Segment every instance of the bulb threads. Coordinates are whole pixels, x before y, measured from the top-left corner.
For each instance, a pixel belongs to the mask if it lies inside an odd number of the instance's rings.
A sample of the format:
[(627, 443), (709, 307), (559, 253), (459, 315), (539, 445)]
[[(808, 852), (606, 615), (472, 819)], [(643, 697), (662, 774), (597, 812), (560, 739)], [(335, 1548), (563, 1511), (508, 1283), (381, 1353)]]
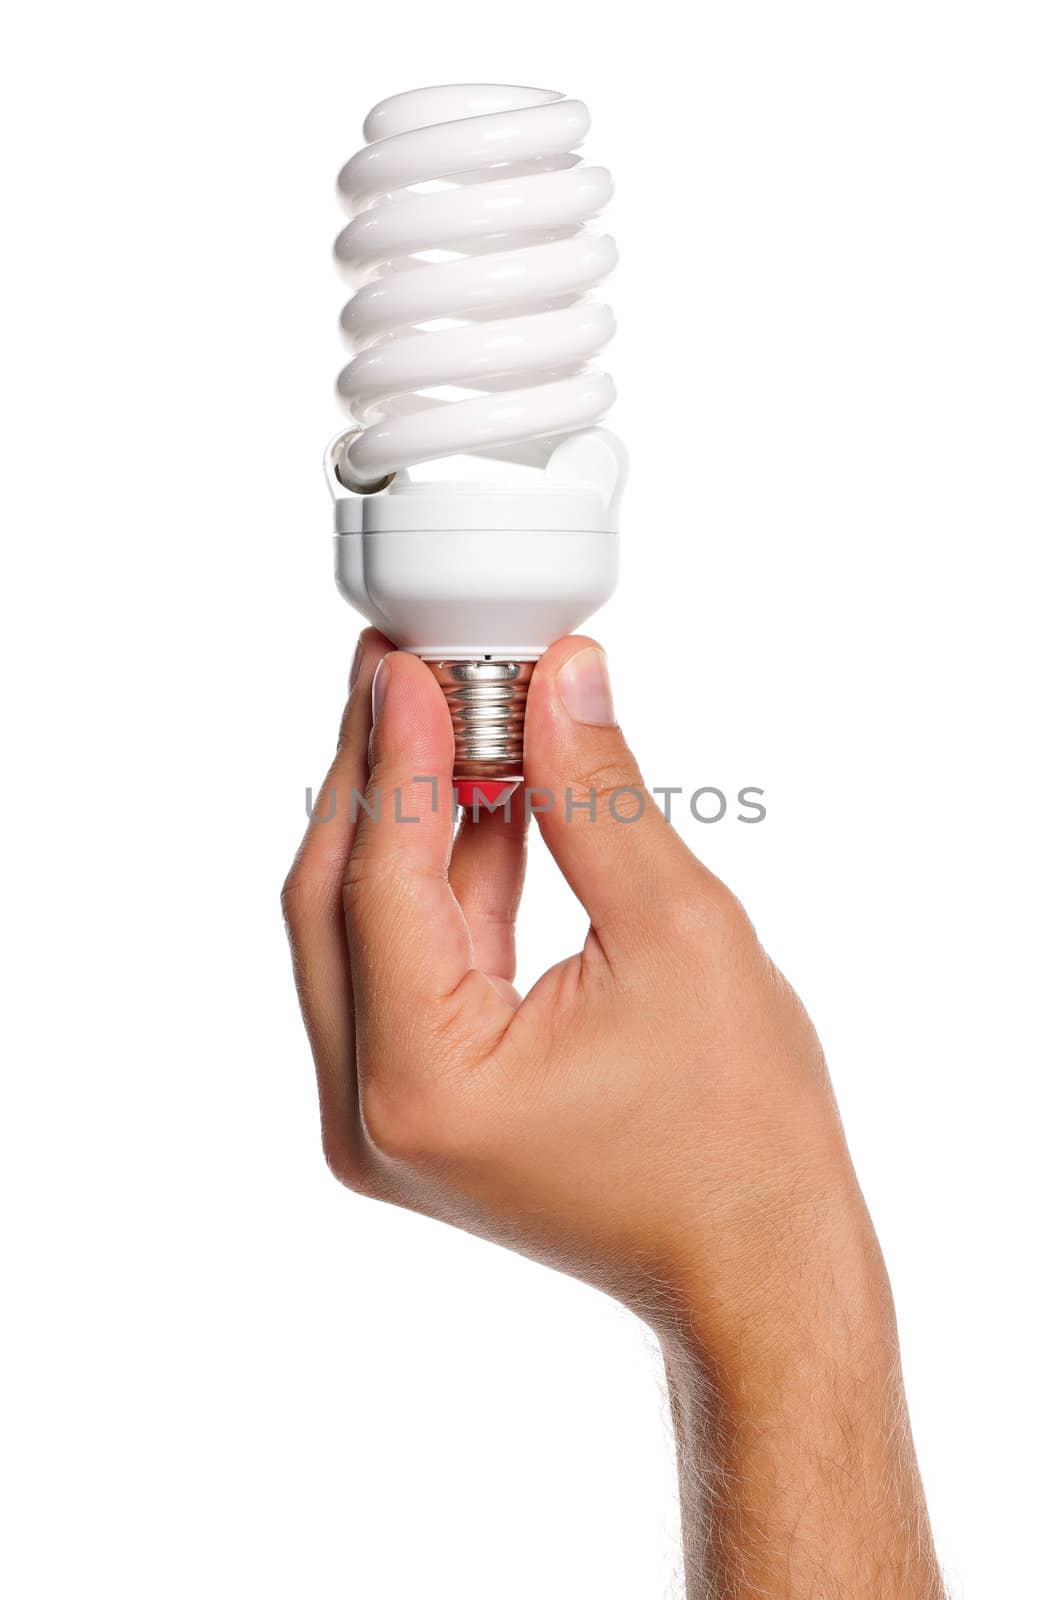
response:
[(534, 666), (534, 661), (506, 661), (482, 659), (426, 661), (441, 686), (451, 714), (455, 745), (454, 777), (456, 781), (519, 782), (522, 776), (524, 720), (528, 686)]

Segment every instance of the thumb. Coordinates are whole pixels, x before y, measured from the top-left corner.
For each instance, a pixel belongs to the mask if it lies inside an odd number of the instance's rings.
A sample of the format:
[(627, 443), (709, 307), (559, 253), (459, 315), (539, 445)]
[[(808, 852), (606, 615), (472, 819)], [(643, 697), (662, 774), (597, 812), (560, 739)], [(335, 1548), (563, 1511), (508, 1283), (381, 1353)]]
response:
[(581, 900), (605, 949), (632, 930), (643, 940), (657, 908), (665, 905), (703, 870), (658, 809), (616, 721), (605, 654), (596, 641), (578, 636), (558, 641), (540, 660), (530, 682), (525, 724), (525, 773), (528, 809), (535, 812), (544, 840), (576, 895)]

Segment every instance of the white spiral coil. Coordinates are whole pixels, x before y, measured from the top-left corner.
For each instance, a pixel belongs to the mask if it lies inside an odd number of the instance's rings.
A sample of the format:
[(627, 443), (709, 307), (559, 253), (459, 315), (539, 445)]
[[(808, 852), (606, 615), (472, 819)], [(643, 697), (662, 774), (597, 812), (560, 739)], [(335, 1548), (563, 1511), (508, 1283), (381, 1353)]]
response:
[(356, 431), (339, 464), (351, 488), (366, 488), (411, 465), (457, 454), (484, 455), (540, 465), (561, 437), (597, 422), (614, 402), (612, 378), (587, 365), (615, 332), (614, 314), (588, 294), (612, 270), (618, 256), (614, 240), (586, 228), (612, 195), (612, 180), (606, 168), (583, 165), (575, 152), (591, 125), (586, 105), (550, 91), (499, 85), (452, 85), (411, 91), (383, 101), (370, 112), (363, 127), (367, 144), (342, 169), (338, 187), (354, 218), (336, 239), (336, 256), (358, 283), (340, 321), (356, 352), (339, 377), (338, 389), (356, 421)]

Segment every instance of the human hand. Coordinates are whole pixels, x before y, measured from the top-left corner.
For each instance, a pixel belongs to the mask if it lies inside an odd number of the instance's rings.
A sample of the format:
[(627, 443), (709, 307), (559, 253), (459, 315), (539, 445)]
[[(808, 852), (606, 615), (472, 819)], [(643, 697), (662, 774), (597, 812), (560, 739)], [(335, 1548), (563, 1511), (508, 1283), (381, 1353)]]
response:
[[(803, 1547), (842, 1586), (815, 1593), (858, 1593), (857, 1554), (837, 1544), (848, 1515), (880, 1595), (938, 1595), (900, 1385), (889, 1286), (849, 1158), (819, 1044), (801, 1004), (765, 954), (740, 903), (688, 850), (654, 805), (614, 719), (603, 654), (588, 639), (565, 639), (548, 650), (532, 677), (524, 731), (528, 790), (555, 800), (536, 817), (546, 843), (591, 919), (583, 950), (548, 971), (522, 1001), (514, 989), (514, 927), (524, 867), (524, 805), (462, 821), (454, 841), (450, 794), (453, 743), (448, 709), (427, 667), (370, 631), (363, 639), (336, 757), (323, 787), (336, 793), (335, 817), (310, 827), (283, 892), (299, 991), (318, 1074), (325, 1152), (331, 1168), (351, 1189), (434, 1215), (580, 1276), (622, 1299), (655, 1327), (668, 1360), (681, 1456), (688, 1462), (684, 1515), (691, 1582), (731, 1569), (729, 1594), (806, 1592), (778, 1586), (782, 1547), (792, 1575)], [(350, 792), (379, 797), (379, 819), (347, 814)], [(742, 1485), (740, 1495), (703, 1492), (705, 1462), (720, 1484)]]

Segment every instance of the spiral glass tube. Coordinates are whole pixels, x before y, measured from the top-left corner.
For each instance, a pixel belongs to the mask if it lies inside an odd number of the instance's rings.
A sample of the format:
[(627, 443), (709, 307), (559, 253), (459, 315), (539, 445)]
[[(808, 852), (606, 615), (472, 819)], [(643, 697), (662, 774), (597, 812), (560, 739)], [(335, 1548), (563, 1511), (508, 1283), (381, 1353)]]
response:
[(355, 350), (337, 385), (358, 426), (340, 468), (350, 487), (369, 487), (404, 467), (455, 454), (487, 454), (541, 465), (560, 437), (599, 421), (616, 398), (612, 379), (588, 365), (614, 333), (613, 313), (589, 294), (616, 264), (616, 243), (586, 226), (611, 198), (613, 182), (606, 168), (584, 165), (576, 153), (591, 125), (586, 105), (551, 91), (499, 85), (454, 85), (407, 92), (383, 101), (370, 112), (363, 127), (367, 144), (342, 168), (338, 188), (353, 217), (336, 240), (336, 256), (358, 283), (340, 321)]

